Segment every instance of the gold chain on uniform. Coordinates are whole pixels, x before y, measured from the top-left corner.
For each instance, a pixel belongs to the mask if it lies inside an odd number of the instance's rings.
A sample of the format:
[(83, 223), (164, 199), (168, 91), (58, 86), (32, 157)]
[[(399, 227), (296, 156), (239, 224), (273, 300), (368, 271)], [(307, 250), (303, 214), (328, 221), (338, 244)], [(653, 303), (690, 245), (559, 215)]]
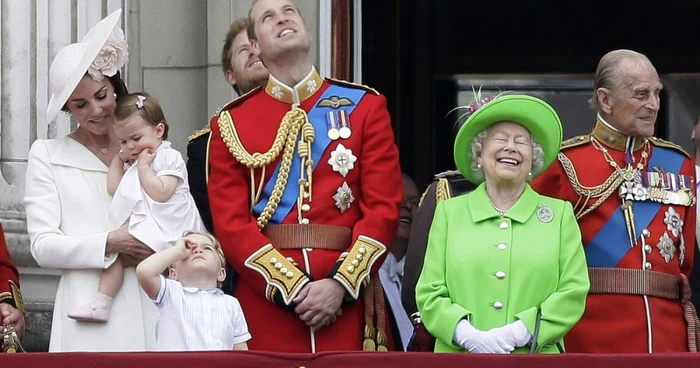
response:
[[(306, 199), (311, 200), (311, 182), (313, 162), (310, 158), (311, 152), (311, 144), (315, 138), (314, 128), (309, 121), (307, 113), (303, 109), (293, 105), (292, 110), (286, 113), (279, 127), (271, 148), (265, 153), (255, 152), (251, 154), (245, 148), (239, 138), (233, 119), (228, 111), (221, 111), (218, 120), (222, 138), (231, 153), (237, 161), (251, 170), (251, 207), (255, 205), (260, 195), (265, 174), (264, 170), (282, 154), (280, 169), (270, 197), (263, 210), (257, 219), (257, 224), (260, 229), (264, 228), (276, 210), (286, 187), (294, 151), (297, 144), (296, 140), (301, 130), (301, 138), (299, 142), (298, 152), (302, 160), (302, 173), (299, 181), (300, 189), (299, 201)], [(260, 186), (255, 194), (255, 183), (253, 173), (255, 169), (262, 169), (263, 173), (261, 179)], [(309, 192), (304, 192), (307, 187)]]
[[(626, 179), (633, 175), (638, 171), (643, 169), (646, 164), (649, 154), (649, 142), (645, 141), (641, 159), (637, 166), (637, 170), (634, 170), (629, 167), (622, 170), (606, 149), (592, 136), (591, 141), (594, 147), (603, 153), (605, 160), (616, 170), (600, 185), (589, 187), (582, 185), (578, 179), (574, 166), (565, 154), (559, 153), (558, 158), (575, 192), (579, 195), (579, 199), (574, 207), (576, 209), (576, 218), (579, 219), (596, 209), (615, 192)], [(585, 207), (592, 198), (598, 199), (589, 208)]]

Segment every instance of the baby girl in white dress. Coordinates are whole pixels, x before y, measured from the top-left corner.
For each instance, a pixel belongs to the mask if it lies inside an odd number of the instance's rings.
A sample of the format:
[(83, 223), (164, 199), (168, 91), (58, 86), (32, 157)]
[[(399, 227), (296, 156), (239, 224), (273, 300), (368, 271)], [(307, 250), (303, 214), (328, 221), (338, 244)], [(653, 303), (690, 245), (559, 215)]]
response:
[[(108, 191), (113, 197), (110, 209), (110, 217), (115, 228), (127, 224), (130, 234), (157, 252), (172, 246), (186, 230), (205, 231), (194, 201), (190, 194), (185, 163), (180, 153), (171, 147), (167, 140), (168, 126), (158, 100), (143, 92), (129, 94), (119, 99), (114, 113), (115, 119), (114, 130), (121, 143), (121, 152), (113, 159), (108, 172)], [(122, 263), (118, 259), (111, 266), (103, 271), (98, 291), (92, 300), (76, 308), (67, 316), (78, 321), (95, 322), (107, 322), (113, 298), (122, 286), (124, 275)]]

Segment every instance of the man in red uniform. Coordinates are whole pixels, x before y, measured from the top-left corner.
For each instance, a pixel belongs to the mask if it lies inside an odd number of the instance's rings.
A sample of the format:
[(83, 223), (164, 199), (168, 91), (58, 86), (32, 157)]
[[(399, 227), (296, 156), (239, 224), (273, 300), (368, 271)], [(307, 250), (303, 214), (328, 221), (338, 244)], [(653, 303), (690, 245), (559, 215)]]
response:
[(655, 68), (644, 55), (628, 50), (616, 50), (607, 54), (601, 59), (596, 71), (592, 104), (599, 113), (592, 134), (573, 138), (563, 143), (557, 162), (531, 184), (541, 194), (568, 200), (573, 204), (581, 229), (591, 277), (591, 287), (583, 317), (565, 338), (566, 347), (569, 352), (612, 353), (627, 353), (695, 351), (697, 336), (695, 312), (689, 299), (687, 280), (693, 266), (695, 223), (696, 219), (694, 169), (691, 157), (677, 145), (652, 137), (660, 103), (659, 94), (662, 87)]
[[(3, 230), (0, 225), (0, 320), (2, 320), (2, 326), (0, 326), (0, 332), (5, 331), (9, 331), (7, 327), (13, 326), (17, 339), (21, 338), (24, 331), (24, 311), (23, 304), (19, 287), (19, 275), (11, 260), (6, 244)], [(10, 341), (15, 336), (3, 336), (4, 338), (0, 338), (0, 351), (6, 350), (11, 351), (17, 348), (17, 341)]]
[(291, 352), (313, 352), (333, 350), (382, 350), (388, 346), (386, 332), (388, 328), (382, 291), (376, 272), (396, 234), (402, 197), (401, 172), (385, 98), (372, 89), (334, 80), (323, 80), (312, 65), (308, 31), (296, 5), (289, 0), (257, 0), (251, 8), (249, 34), (254, 49), (271, 74), (266, 89), (257, 89), (226, 105), (211, 123), (209, 195), (214, 228), (229, 262), (240, 275), (236, 292), (245, 313), (253, 339), (248, 343), (251, 349)]

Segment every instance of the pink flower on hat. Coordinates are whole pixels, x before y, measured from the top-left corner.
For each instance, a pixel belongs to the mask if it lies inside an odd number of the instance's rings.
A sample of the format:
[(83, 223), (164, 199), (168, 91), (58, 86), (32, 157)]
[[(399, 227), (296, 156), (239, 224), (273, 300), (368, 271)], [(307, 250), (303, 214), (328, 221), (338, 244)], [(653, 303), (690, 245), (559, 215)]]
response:
[(101, 81), (105, 76), (110, 77), (115, 75), (128, 59), (127, 43), (126, 43), (123, 31), (116, 26), (88, 69), (89, 75), (96, 81)]

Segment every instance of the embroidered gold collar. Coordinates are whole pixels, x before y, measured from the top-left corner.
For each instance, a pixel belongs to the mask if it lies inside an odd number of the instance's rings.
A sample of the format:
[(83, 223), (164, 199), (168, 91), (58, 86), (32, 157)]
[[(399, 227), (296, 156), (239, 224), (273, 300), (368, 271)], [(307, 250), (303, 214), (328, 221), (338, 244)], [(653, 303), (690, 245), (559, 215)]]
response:
[(288, 86), (277, 79), (272, 75), (270, 75), (265, 91), (267, 94), (276, 99), (291, 104), (298, 104), (312, 96), (321, 86), (323, 82), (323, 80), (314, 67), (313, 67), (310, 73), (300, 81), (293, 87)]
[(592, 135), (598, 142), (612, 149), (620, 151), (625, 151), (626, 145), (629, 138), (634, 140), (633, 152), (641, 148), (646, 140), (645, 138), (630, 137), (616, 130), (606, 122), (599, 116), (598, 116)]

